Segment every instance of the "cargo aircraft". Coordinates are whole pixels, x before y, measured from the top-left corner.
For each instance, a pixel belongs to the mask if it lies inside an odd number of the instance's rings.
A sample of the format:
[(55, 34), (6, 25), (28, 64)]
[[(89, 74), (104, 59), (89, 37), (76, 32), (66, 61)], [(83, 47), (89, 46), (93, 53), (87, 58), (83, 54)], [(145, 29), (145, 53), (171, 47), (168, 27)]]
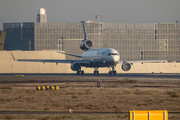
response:
[(169, 58), (162, 60), (124, 60), (120, 60), (120, 54), (116, 50), (112, 48), (94, 49), (90, 49), (93, 45), (93, 41), (87, 38), (86, 28), (85, 25), (85, 21), (82, 21), (83, 25), (84, 33), (84, 39), (80, 45), (81, 50), (85, 50), (84, 51), (81, 55), (77, 55), (69, 53), (63, 53), (65, 52), (56, 51), (59, 53), (68, 55), (76, 57), (81, 58), (81, 60), (65, 60), (41, 59), (15, 59), (13, 55), (12, 53), (12, 55), (13, 59), (17, 61), (32, 62), (42, 62), (44, 63), (49, 62), (58, 64), (59, 63), (71, 63), (71, 68), (73, 71), (77, 71), (77, 74), (84, 74), (84, 71), (80, 69), (82, 68), (80, 67), (85, 67), (94, 68), (94, 74), (99, 74), (98, 68), (101, 67), (106, 67), (110, 68), (109, 72), (107, 72), (111, 75), (112, 74), (116, 74), (115, 66), (119, 63), (123, 64), (121, 66), (122, 70), (127, 71), (128, 71), (131, 69), (131, 65), (136, 62), (147, 63), (152, 63), (167, 62), (167, 59)]

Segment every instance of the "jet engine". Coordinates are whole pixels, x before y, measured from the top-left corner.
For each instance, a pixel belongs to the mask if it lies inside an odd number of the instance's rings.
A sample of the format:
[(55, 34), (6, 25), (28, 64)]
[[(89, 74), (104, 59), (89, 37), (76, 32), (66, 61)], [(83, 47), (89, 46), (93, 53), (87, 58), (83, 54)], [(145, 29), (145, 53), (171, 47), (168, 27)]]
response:
[(82, 68), (81, 67), (80, 63), (75, 62), (71, 64), (71, 69), (74, 71), (78, 71)]
[(131, 68), (131, 64), (126, 62), (122, 64), (122, 70), (127, 71), (129, 71)]
[(93, 44), (92, 40), (87, 39), (85, 40), (80, 44), (80, 48), (83, 50), (87, 50), (93, 46)]

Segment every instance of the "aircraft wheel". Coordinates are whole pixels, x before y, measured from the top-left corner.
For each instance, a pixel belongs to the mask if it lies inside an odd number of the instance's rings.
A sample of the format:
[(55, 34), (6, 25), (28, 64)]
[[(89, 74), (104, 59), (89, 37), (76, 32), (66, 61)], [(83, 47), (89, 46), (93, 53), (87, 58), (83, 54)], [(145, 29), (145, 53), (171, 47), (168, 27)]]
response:
[(82, 75), (84, 75), (84, 71), (82, 69), (81, 74)]
[(110, 72), (107, 74), (112, 75), (112, 71), (108, 71)]
[(99, 71), (94, 71), (94, 75), (97, 74), (99, 74)]
[(116, 75), (116, 71), (113, 71), (114, 75)]
[(80, 73), (80, 71), (77, 71), (77, 75), (81, 74)]

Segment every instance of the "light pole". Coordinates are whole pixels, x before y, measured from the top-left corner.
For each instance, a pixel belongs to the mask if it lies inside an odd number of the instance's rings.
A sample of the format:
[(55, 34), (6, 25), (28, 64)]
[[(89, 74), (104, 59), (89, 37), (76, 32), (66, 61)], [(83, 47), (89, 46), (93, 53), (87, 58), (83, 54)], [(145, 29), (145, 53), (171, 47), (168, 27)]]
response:
[(62, 44), (62, 52), (64, 48), (63, 47), (63, 39), (67, 37), (60, 37), (61, 40), (62, 38), (61, 46)]
[[(102, 15), (95, 15), (96, 20), (97, 18), (98, 26), (99, 26), (99, 18), (100, 20)], [(98, 29), (97, 44), (97, 48), (99, 48), (99, 38), (98, 40), (99, 36), (98, 38), (99, 34), (99, 27), (96, 29)]]

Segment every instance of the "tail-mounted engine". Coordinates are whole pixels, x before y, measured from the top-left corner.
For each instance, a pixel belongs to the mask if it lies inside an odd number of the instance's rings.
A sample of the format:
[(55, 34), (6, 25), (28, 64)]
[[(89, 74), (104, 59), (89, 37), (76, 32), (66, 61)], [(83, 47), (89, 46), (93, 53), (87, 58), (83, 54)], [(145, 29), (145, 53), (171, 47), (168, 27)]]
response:
[(85, 25), (85, 21), (80, 21), (83, 23), (84, 35), (84, 39), (80, 45), (80, 47), (82, 50), (86, 50), (90, 49), (93, 45), (93, 41), (87, 38), (86, 28)]
[(122, 70), (127, 71), (129, 71), (131, 68), (131, 64), (126, 62), (122, 64)]
[(71, 64), (71, 69), (74, 71), (78, 71), (82, 68), (81, 67), (80, 63), (76, 62), (75, 62)]
[(93, 45), (93, 44), (92, 40), (86, 39), (87, 40), (83, 40), (83, 41), (80, 45), (81, 50), (86, 50), (90, 49)]

